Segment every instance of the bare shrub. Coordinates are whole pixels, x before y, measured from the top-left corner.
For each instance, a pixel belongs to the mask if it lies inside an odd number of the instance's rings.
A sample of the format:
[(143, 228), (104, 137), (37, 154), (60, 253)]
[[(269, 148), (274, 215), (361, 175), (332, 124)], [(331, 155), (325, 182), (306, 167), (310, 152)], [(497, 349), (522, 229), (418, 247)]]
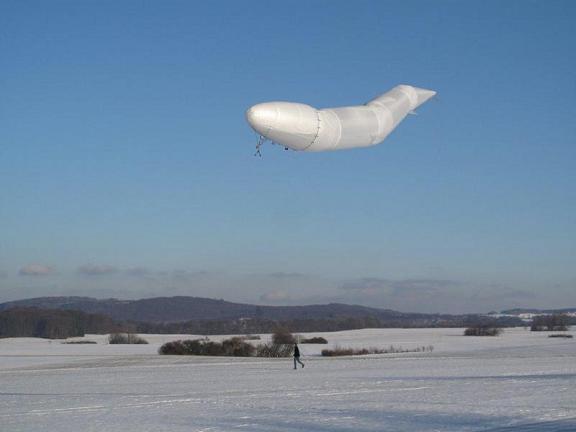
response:
[(290, 357), (293, 355), (293, 346), (286, 344), (273, 344), (261, 344), (256, 347), (256, 356), (259, 357), (277, 358)]
[(229, 356), (244, 357), (248, 357), (254, 355), (256, 350), (254, 346), (248, 343), (244, 342), (242, 338), (237, 337), (233, 337), (222, 342), (222, 349), (224, 353), (223, 355)]
[(503, 332), (502, 328), (495, 327), (488, 325), (476, 325), (465, 329), (464, 334), (466, 336), (499, 336)]
[(325, 338), (321, 337), (313, 337), (311, 338), (304, 338), (300, 340), (300, 343), (305, 344), (327, 344), (328, 342)]
[(543, 315), (534, 317), (532, 323), (531, 327), (531, 331), (568, 331), (568, 316), (561, 314), (554, 314), (552, 315)]
[(277, 345), (288, 344), (293, 344), (297, 342), (293, 334), (287, 329), (283, 327), (278, 327), (275, 331), (272, 336), (272, 340), (273, 344)]
[(108, 344), (149, 344), (146, 340), (135, 334), (131, 333), (114, 333), (109, 335), (108, 340)]
[(195, 355), (218, 356), (233, 356), (244, 357), (253, 356), (256, 350), (254, 346), (245, 342), (239, 336), (224, 340), (220, 343), (207, 340), (181, 340), (169, 342), (162, 345), (158, 350), (159, 354), (170, 355)]
[(326, 349), (322, 350), (322, 356), (332, 357), (337, 356), (347, 356), (358, 355), (379, 354), (401, 353), (416, 352), (431, 352), (435, 349), (432, 345), (406, 349), (401, 347), (391, 346), (387, 348), (374, 348), (376, 347), (354, 349), (352, 348), (344, 348), (337, 346), (332, 349)]
[(164, 344), (159, 348), (158, 353), (165, 355), (199, 355), (199, 348), (197, 353), (193, 346), (197, 343), (199, 344), (199, 341), (195, 340), (180, 340), (168, 342)]
[(79, 340), (75, 341), (66, 341), (60, 342), (63, 344), (97, 344), (97, 342), (96, 341), (88, 340)]
[(261, 344), (256, 347), (246, 342), (240, 337), (232, 337), (221, 342), (223, 343), (213, 342), (205, 339), (172, 341), (164, 344), (159, 348), (159, 354), (172, 355), (197, 355), (220, 356), (230, 356), (249, 357), (253, 356), (274, 358), (289, 357), (293, 354), (293, 346), (285, 344)]
[(350, 348), (346, 348), (338, 347), (338, 346), (331, 349), (325, 349), (321, 351), (322, 356), (332, 357), (333, 356), (349, 356), (354, 355), (354, 350)]

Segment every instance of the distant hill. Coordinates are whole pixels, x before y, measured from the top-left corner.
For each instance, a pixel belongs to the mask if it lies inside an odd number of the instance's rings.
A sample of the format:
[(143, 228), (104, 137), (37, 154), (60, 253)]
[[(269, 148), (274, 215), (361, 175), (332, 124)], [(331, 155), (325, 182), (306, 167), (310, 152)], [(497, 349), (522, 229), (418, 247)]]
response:
[[(524, 325), (523, 321), (515, 316), (490, 317), (476, 314), (462, 315), (405, 313), (384, 309), (334, 303), (322, 305), (294, 306), (266, 306), (236, 303), (206, 298), (180, 296), (176, 297), (162, 297), (137, 300), (97, 299), (86, 297), (44, 297), (9, 302), (0, 304), (0, 337), (10, 335), (35, 336), (39, 327), (49, 325), (48, 337), (60, 337), (78, 332), (109, 332), (115, 328), (143, 333), (186, 334), (215, 334), (270, 333), (280, 326), (297, 332), (324, 331), (333, 331), (368, 328), (466, 327), (478, 324), (488, 324), (503, 327)], [(72, 312), (83, 315), (58, 314)]]
[(500, 312), (501, 314), (510, 315), (515, 315), (517, 316), (523, 314), (572, 314), (576, 313), (576, 308), (549, 309), (540, 309), (518, 308), (506, 310)]
[[(236, 303), (206, 298), (180, 296), (176, 297), (162, 297), (137, 300), (97, 299), (86, 297), (43, 297), (9, 302), (0, 304), (0, 311), (18, 307), (32, 307), (44, 309), (76, 310), (82, 312), (103, 314), (117, 320), (147, 322), (179, 322), (195, 320), (232, 320), (245, 318), (274, 320), (315, 319), (356, 318), (369, 316), (380, 319), (421, 318), (429, 318), (431, 315), (423, 314), (402, 313), (390, 310), (334, 303), (323, 305), (293, 306), (266, 306)], [(443, 316), (437, 315), (438, 319)]]
[[(463, 325), (468, 322), (474, 322), (486, 318), (479, 315), (461, 315), (406, 313), (385, 309), (335, 303), (320, 305), (294, 306), (267, 306), (236, 303), (213, 299), (196, 297), (179, 296), (177, 297), (161, 297), (136, 300), (98, 299), (87, 297), (44, 297), (8, 302), (0, 304), (0, 311), (16, 308), (33, 308), (82, 311), (86, 313), (105, 315), (117, 321), (159, 324), (194, 322), (214, 322), (227, 323), (240, 320), (251, 320), (259, 322), (302, 322), (316, 325), (320, 321), (331, 321), (330, 326), (324, 322), (322, 326), (332, 328), (334, 321), (356, 320), (356, 323), (371, 322), (377, 327), (447, 327)], [(501, 325), (515, 325), (516, 318), (500, 318)]]

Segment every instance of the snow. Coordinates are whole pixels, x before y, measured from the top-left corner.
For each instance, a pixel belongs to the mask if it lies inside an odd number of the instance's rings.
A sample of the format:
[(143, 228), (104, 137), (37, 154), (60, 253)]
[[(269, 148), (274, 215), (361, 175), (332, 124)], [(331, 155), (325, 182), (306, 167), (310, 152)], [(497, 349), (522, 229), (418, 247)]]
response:
[[(463, 337), (461, 329), (372, 329), (331, 333), (313, 333), (305, 336), (322, 336), (329, 340), (329, 346), (383, 348), (392, 345), (407, 348), (434, 345), (434, 352), (374, 355), (357, 357), (322, 358), (319, 353), (327, 345), (300, 345), (306, 368), (293, 371), (291, 359), (228, 358), (156, 355), (158, 347), (166, 341), (192, 337), (188, 335), (142, 335), (150, 345), (107, 345), (105, 335), (89, 335), (84, 338), (99, 343), (86, 345), (69, 345), (40, 339), (18, 338), (0, 340), (0, 431), (121, 431), (125, 432), (168, 431), (473, 431), (499, 432), (510, 431), (576, 432), (576, 339), (552, 339), (545, 333), (534, 333), (520, 328), (506, 330), (501, 337)], [(220, 341), (227, 335), (211, 338)]]

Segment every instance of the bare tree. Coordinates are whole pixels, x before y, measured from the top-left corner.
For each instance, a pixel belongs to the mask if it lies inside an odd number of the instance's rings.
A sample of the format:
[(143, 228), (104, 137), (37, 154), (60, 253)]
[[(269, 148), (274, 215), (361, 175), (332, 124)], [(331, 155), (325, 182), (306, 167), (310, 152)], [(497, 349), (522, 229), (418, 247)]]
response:
[(531, 331), (564, 331), (568, 330), (568, 317), (563, 314), (554, 314), (550, 315), (542, 315), (534, 317), (532, 323), (531, 327)]

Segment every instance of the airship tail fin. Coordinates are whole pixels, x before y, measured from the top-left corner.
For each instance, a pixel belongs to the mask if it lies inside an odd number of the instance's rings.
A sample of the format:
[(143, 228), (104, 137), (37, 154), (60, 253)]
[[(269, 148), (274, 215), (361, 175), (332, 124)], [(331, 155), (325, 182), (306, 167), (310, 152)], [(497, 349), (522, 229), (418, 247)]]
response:
[(417, 97), (417, 105), (413, 108), (416, 108), (424, 103), (436, 95), (437, 93), (436, 91), (415, 87), (413, 87), (416, 93)]

